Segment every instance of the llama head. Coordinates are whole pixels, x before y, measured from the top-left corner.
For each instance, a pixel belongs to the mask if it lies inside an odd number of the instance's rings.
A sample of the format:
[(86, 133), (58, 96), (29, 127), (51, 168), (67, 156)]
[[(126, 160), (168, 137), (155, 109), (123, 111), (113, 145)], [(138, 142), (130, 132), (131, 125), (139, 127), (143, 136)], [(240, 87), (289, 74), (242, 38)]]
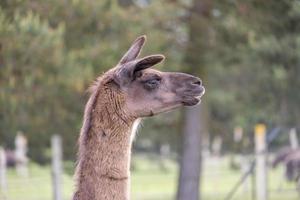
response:
[(164, 60), (164, 56), (159, 54), (147, 56), (143, 58), (137, 58), (145, 42), (146, 38), (144, 35), (135, 40), (129, 49), (122, 58), (116, 67), (109, 71), (111, 81), (115, 83), (124, 97), (125, 101), (124, 106), (127, 113), (135, 118), (151, 116), (164, 112), (169, 111), (182, 106), (192, 106), (197, 104), (200, 102), (200, 98), (204, 93), (205, 90), (200, 79), (191, 75), (183, 73), (167, 72), (163, 72), (149, 68)]

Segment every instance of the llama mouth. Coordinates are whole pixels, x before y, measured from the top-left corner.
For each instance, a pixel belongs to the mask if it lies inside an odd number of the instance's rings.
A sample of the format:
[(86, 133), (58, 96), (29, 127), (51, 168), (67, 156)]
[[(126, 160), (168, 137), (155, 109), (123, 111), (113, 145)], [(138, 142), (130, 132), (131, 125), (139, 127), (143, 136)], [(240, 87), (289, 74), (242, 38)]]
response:
[(192, 97), (183, 101), (182, 102), (183, 105), (186, 106), (193, 106), (199, 104), (201, 101), (200, 97)]
[(201, 89), (199, 93), (199, 94), (187, 97), (186, 96), (182, 102), (183, 105), (186, 106), (193, 106), (198, 104), (201, 103), (201, 98), (204, 94), (205, 93), (205, 89), (202, 85), (201, 88)]

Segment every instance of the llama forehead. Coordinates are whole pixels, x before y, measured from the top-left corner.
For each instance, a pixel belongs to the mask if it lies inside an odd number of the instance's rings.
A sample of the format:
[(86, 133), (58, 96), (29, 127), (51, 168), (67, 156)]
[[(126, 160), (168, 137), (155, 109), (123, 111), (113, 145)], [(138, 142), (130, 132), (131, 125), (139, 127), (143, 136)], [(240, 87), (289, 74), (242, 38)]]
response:
[(162, 76), (162, 73), (164, 73), (156, 69), (148, 68), (150, 69), (143, 70), (143, 76), (148, 77), (158, 76)]
[(170, 86), (179, 87), (183, 82), (188, 81), (189, 76), (187, 76), (187, 74), (175, 72), (166, 72), (160, 71), (156, 69), (147, 69), (142, 72), (141, 79), (146, 80), (156, 79), (160, 79), (162, 83), (167, 85)]

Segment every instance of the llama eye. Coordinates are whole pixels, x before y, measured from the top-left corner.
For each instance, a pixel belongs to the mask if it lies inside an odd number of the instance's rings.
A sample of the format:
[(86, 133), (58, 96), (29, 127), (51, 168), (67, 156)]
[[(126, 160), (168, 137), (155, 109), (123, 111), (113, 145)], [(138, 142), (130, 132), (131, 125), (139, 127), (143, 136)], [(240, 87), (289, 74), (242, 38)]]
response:
[(158, 87), (158, 86), (160, 82), (160, 80), (156, 79), (152, 79), (150, 80), (149, 80), (144, 83), (144, 87), (147, 89), (152, 90)]

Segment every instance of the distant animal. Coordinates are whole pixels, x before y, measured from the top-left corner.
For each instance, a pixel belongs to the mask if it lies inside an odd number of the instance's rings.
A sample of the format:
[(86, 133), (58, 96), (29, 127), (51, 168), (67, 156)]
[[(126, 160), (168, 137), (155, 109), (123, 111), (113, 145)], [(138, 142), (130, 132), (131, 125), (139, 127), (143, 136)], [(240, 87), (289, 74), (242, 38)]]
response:
[(281, 164), (285, 165), (285, 173), (287, 180), (291, 181), (295, 181), (297, 183), (297, 187), (300, 193), (300, 148), (296, 149), (292, 149), (292, 148), (287, 147), (280, 150), (279, 151), (275, 157), (275, 158), (272, 164), (273, 167), (277, 167), (280, 163)]
[(152, 55), (141, 58), (138, 57), (146, 39), (144, 35), (134, 41), (132, 45), (116, 66), (99, 77), (90, 89), (91, 94), (85, 109), (83, 124), (79, 139), (79, 144), (78, 161), (75, 174), (76, 182), (76, 187), (73, 200), (127, 200), (130, 198), (129, 189), (131, 148), (134, 135), (141, 118), (148, 117), (183, 106), (192, 106), (200, 103), (200, 98), (204, 93), (204, 88), (200, 79), (191, 75), (183, 73), (167, 72), (163, 72), (156, 70), (150, 68), (164, 60), (164, 55)]
[(15, 167), (19, 164), (25, 164), (29, 161), (28, 160), (25, 156), (25, 158), (21, 158), (17, 156), (16, 151), (8, 149), (6, 151), (5, 149), (6, 165), (8, 167)]
[(7, 167), (15, 167), (17, 163), (17, 159), (14, 151), (12, 150), (5, 150), (6, 162)]

